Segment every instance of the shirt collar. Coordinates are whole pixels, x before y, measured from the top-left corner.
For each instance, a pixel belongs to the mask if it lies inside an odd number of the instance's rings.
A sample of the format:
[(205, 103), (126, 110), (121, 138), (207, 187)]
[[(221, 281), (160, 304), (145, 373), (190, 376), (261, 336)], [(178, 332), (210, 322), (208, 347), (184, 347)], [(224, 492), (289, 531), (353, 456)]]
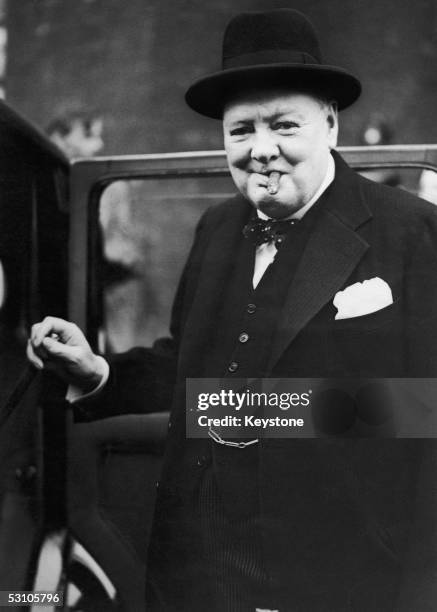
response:
[[(332, 155), (329, 155), (327, 170), (325, 176), (320, 185), (310, 200), (301, 208), (284, 219), (280, 220), (296, 219), (300, 220), (316, 202), (334, 180), (335, 176), (335, 163)], [(261, 211), (257, 209), (257, 216), (265, 221), (270, 218)]]

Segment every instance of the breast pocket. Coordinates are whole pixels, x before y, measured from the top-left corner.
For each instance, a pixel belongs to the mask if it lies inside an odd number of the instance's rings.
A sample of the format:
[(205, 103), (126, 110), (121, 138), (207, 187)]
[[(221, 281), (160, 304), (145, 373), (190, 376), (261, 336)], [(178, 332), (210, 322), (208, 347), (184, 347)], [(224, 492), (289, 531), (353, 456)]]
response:
[(349, 375), (381, 377), (389, 377), (402, 376), (405, 356), (405, 343), (402, 312), (402, 301), (398, 299), (392, 304), (378, 311), (363, 316), (333, 321), (330, 334), (334, 367), (338, 375)]
[(357, 334), (370, 333), (374, 331), (380, 330), (386, 326), (395, 324), (400, 320), (401, 306), (401, 300), (397, 299), (395, 302), (375, 312), (360, 316), (346, 319), (334, 320), (333, 325), (333, 332), (343, 334)]

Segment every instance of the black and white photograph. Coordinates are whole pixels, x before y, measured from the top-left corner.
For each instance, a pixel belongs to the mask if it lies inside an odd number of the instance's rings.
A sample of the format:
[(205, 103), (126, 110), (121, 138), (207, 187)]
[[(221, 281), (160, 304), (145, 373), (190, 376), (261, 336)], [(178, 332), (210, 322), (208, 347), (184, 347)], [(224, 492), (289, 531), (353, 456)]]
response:
[(436, 612), (437, 596), (437, 1), (423, 0), (0, 0), (0, 610), (43, 612)]

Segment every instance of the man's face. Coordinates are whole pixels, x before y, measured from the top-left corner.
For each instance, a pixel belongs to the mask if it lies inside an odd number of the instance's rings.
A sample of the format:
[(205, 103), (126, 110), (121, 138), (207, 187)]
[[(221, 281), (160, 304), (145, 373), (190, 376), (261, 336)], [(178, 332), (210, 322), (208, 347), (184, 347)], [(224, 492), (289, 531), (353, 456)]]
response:
[[(272, 90), (239, 97), (226, 105), (223, 118), (224, 144), (232, 177), (239, 191), (258, 209), (274, 219), (288, 216), (306, 204), (318, 189), (326, 173), (331, 148), (336, 146), (338, 130), (337, 115), (334, 104), (326, 104), (308, 94), (277, 90)], [(281, 173), (277, 193), (271, 194), (267, 189), (269, 174), (274, 171)]]

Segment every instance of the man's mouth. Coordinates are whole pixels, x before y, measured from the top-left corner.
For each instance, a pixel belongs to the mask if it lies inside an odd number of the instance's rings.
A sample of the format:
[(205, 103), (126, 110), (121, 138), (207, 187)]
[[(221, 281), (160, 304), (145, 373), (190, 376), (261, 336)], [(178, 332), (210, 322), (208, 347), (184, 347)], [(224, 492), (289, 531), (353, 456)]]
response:
[(279, 182), (281, 175), (281, 173), (277, 171), (272, 171), (268, 176), (267, 188), (267, 192), (271, 195), (274, 195), (278, 192), (279, 188)]
[(260, 186), (264, 187), (270, 195), (275, 195), (279, 190), (279, 185), (281, 176), (285, 173), (279, 170), (265, 170), (267, 169), (253, 170), (253, 169), (248, 172), (263, 178), (261, 182), (260, 181)]

